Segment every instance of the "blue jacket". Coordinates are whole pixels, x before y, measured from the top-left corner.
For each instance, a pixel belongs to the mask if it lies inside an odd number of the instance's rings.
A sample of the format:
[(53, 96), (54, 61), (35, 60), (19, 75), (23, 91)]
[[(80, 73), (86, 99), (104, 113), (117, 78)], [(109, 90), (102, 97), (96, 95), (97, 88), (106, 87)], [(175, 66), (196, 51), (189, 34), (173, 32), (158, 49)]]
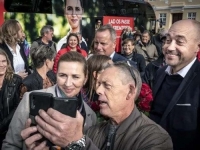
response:
[(124, 61), (125, 62), (129, 62), (131, 65), (132, 66), (136, 68), (137, 68), (136, 63), (133, 61), (129, 60), (121, 55), (115, 52), (115, 53), (112, 60), (113, 62)]

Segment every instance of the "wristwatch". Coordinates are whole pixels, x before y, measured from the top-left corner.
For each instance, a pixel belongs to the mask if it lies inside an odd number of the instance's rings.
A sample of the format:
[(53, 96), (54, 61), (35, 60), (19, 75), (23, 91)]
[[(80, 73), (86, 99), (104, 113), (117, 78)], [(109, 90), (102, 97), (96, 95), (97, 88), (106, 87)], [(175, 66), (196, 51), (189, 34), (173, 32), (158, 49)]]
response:
[(64, 150), (82, 150), (86, 145), (86, 143), (85, 134), (80, 140), (71, 142), (70, 144), (66, 146)]

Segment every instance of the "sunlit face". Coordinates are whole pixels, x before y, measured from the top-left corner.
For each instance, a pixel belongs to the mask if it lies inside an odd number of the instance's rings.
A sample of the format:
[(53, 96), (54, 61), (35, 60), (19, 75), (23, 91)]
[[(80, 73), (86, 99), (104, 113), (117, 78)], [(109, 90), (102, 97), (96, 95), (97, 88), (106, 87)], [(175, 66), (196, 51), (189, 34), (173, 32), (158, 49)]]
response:
[(47, 40), (48, 41), (52, 41), (53, 35), (54, 35), (54, 31), (51, 30), (49, 31), (46, 33), (45, 32), (45, 36)]
[(0, 54), (0, 76), (1, 76), (5, 75), (7, 68), (8, 64), (7, 63), (6, 57), (5, 56)]
[(132, 43), (130, 41), (128, 42), (125, 44), (124, 44), (123, 48), (125, 55), (129, 55), (133, 53), (134, 48), (134, 44), (133, 46)]
[(78, 41), (77, 37), (73, 36), (72, 35), (69, 39), (68, 44), (72, 49), (76, 48), (77, 44), (78, 46)]
[(146, 44), (149, 42), (150, 38), (149, 34), (148, 33), (144, 33), (143, 35), (142, 33), (142, 42)]
[[(184, 20), (176, 23), (172, 25), (167, 36), (166, 41), (163, 47), (163, 52), (165, 56), (165, 59), (166, 63), (176, 69), (175, 71), (178, 71), (184, 67), (192, 61), (196, 56), (199, 49), (199, 47), (200, 41), (195, 39), (197, 38), (196, 32), (197, 32), (194, 28), (191, 22), (189, 21)], [(187, 28), (190, 27), (192, 28)]]
[(65, 12), (68, 23), (69, 23), (72, 30), (73, 31), (78, 31), (80, 30), (80, 26), (83, 12), (83, 8), (81, 6), (80, 0), (66, 0), (66, 5)]
[(19, 30), (17, 34), (18, 38), (18, 42), (22, 41), (23, 39), (24, 33), (20, 24), (18, 23), (17, 23), (19, 27)]
[(109, 31), (107, 30), (100, 32), (96, 32), (94, 40), (94, 51), (98, 54), (109, 56), (115, 51), (116, 43), (111, 40), (111, 36)]
[(62, 91), (64, 92), (67, 97), (73, 97), (77, 95), (78, 94), (85, 83), (87, 79), (87, 78), (84, 73), (84, 65), (79, 62), (60, 62), (58, 66), (57, 77), (57, 84)]
[(117, 68), (113, 67), (112, 68), (108, 68), (103, 71), (98, 80), (98, 83), (96, 91), (99, 96), (98, 100), (100, 101), (100, 113), (103, 115), (113, 119), (123, 114), (124, 110), (126, 110), (127, 104), (128, 106), (128, 101), (126, 101), (126, 98), (128, 94), (129, 90), (129, 84), (122, 84), (122, 82), (119, 78), (119, 71)]

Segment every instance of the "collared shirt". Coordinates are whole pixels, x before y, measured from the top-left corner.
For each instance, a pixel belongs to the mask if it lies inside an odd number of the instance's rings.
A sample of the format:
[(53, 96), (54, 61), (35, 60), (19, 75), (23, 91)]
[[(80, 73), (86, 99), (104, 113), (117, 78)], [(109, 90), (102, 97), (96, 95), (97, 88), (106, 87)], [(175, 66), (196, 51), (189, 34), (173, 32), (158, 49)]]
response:
[[(68, 32), (68, 34), (58, 41), (60, 42), (58, 42), (56, 48), (58, 53), (59, 49), (60, 50), (63, 45), (67, 43), (67, 39), (68, 35), (72, 32)], [(87, 47), (87, 43), (83, 37), (82, 38), (82, 43), (83, 41), (86, 45)]]
[[(174, 74), (178, 74), (184, 78), (189, 70), (192, 66), (194, 63), (196, 59), (196, 56), (189, 64), (176, 73)], [(172, 69), (171, 66), (168, 66), (165, 71), (167, 74), (172, 75), (173, 75), (171, 72)]]
[(21, 71), (24, 71), (25, 69), (25, 63), (20, 53), (20, 47), (17, 43), (16, 48), (16, 54), (14, 51), (7, 43), (6, 44), (11, 52), (13, 56), (13, 60), (9, 60), (12, 61), (13, 61), (13, 65), (15, 73), (17, 73)]
[(115, 52), (115, 50), (110, 56), (111, 59), (113, 59)]

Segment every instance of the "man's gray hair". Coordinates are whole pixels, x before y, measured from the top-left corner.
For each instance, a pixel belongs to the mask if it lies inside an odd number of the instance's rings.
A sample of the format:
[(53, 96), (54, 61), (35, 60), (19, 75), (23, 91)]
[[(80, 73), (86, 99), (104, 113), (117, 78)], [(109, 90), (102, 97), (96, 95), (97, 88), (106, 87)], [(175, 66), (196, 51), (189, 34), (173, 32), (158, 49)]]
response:
[(146, 30), (144, 30), (142, 34), (143, 35), (144, 34), (148, 34), (151, 38), (151, 35), (150, 31)]
[(44, 36), (44, 34), (49, 32), (50, 31), (54, 31), (54, 28), (50, 25), (45, 25), (45, 27), (44, 25), (40, 31), (40, 35), (43, 36)]
[(100, 26), (100, 28), (95, 32), (102, 32), (108, 30), (109, 31), (111, 36), (111, 39), (114, 43), (116, 40), (116, 32), (114, 28), (109, 24), (104, 25)]

